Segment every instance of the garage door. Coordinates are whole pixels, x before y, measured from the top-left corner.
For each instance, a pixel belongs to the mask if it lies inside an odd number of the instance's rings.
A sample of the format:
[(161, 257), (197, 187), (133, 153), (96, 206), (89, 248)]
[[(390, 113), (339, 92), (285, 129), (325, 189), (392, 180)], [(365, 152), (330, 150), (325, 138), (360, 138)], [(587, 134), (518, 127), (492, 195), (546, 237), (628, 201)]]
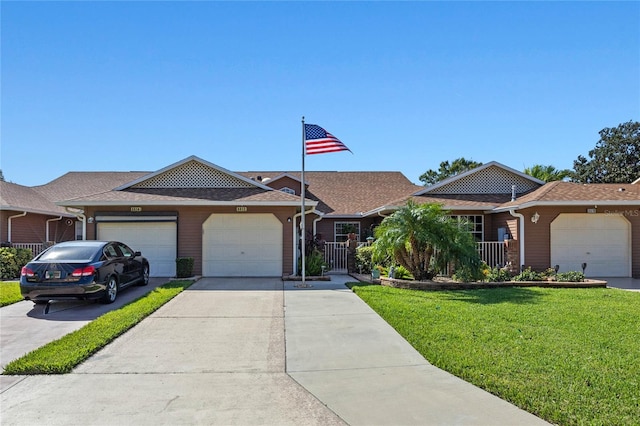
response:
[(228, 276), (232, 277), (251, 276), (282, 276), (282, 223), (272, 214), (246, 214), (213, 214), (203, 223), (203, 276)]
[(136, 251), (140, 251), (149, 260), (150, 268), (150, 275), (156, 277), (172, 277), (176, 275), (176, 222), (106, 222), (97, 224), (97, 235), (99, 240), (114, 240), (123, 242)]
[(561, 214), (551, 223), (551, 264), (560, 266), (560, 271), (581, 271), (582, 262), (587, 264), (585, 275), (591, 277), (631, 277), (631, 225), (624, 217), (618, 215), (590, 214)]

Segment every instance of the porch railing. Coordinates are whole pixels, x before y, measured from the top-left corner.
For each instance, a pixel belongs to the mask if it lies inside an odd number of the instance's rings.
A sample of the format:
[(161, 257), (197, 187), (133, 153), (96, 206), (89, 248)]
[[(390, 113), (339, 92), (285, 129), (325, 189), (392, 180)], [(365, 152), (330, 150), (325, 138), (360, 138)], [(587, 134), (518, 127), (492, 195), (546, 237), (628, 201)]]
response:
[[(327, 242), (325, 245), (325, 250), (324, 254), (325, 262), (329, 264), (332, 272), (343, 273), (347, 273), (347, 249), (344, 242)], [(506, 257), (505, 247), (503, 242), (478, 242), (477, 249), (481, 258), (489, 267), (504, 266)], [(361, 242), (358, 247), (369, 245), (367, 242)]]
[(12, 243), (11, 246), (15, 248), (30, 249), (31, 249), (32, 252), (34, 257), (41, 253), (44, 249), (45, 244), (41, 243)]
[(504, 266), (506, 258), (505, 247), (504, 242), (478, 242), (478, 247), (477, 248), (482, 260), (490, 267), (500, 266)]
[(330, 272), (347, 273), (347, 248), (344, 242), (325, 242), (324, 261), (331, 267)]

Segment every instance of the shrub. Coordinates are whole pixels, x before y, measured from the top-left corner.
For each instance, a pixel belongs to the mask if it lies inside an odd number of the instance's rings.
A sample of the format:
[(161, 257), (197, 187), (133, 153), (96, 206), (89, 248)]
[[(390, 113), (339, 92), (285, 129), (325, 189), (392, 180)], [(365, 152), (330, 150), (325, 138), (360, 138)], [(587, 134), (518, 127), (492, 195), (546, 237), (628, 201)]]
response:
[(452, 276), (453, 280), (466, 283), (471, 282), (479, 281), (483, 280), (485, 276), (482, 268), (478, 268), (473, 266), (466, 266), (459, 267)]
[(582, 272), (576, 271), (569, 271), (567, 272), (557, 273), (556, 276), (557, 281), (562, 282), (583, 282), (585, 278), (584, 274)]
[(21, 268), (27, 264), (32, 259), (33, 255), (31, 250), (27, 249), (8, 247), (2, 247), (0, 250), (0, 279), (14, 279), (19, 277)]
[(372, 260), (373, 246), (361, 246), (356, 251), (356, 270), (361, 271), (361, 273), (366, 274), (371, 273), (372, 264)]
[[(324, 271), (327, 271), (329, 269), (329, 265), (324, 261), (324, 257), (323, 253), (317, 250), (313, 250), (311, 253), (305, 256), (305, 276), (318, 276), (322, 275), (324, 266)], [(299, 274), (301, 274), (301, 258), (298, 261), (298, 266)]]
[(401, 279), (413, 280), (413, 277), (411, 273), (404, 267), (401, 265), (399, 265), (394, 268), (394, 278)]
[(511, 280), (511, 275), (507, 268), (503, 268), (493, 267), (494, 268), (484, 269), (484, 276), (485, 274), (484, 280), (488, 282), (502, 282)]
[(176, 274), (177, 278), (185, 278), (193, 276), (194, 258), (192, 257), (184, 257), (176, 259)]
[(530, 266), (524, 270), (519, 274), (512, 278), (513, 281), (541, 281), (545, 280), (544, 274), (532, 270)]

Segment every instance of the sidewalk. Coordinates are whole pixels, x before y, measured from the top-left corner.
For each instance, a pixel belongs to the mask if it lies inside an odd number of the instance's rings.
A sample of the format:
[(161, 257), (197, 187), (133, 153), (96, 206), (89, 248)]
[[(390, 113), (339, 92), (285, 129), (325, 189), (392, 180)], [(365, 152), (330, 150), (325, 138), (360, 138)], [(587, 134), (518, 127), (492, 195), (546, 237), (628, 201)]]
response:
[(540, 425), (548, 423), (430, 364), (389, 325), (343, 284), (354, 279), (347, 276), (334, 275), (331, 282), (312, 282), (312, 289), (296, 289), (293, 283), (285, 283), (285, 319), (287, 351), (287, 373), (350, 425)]

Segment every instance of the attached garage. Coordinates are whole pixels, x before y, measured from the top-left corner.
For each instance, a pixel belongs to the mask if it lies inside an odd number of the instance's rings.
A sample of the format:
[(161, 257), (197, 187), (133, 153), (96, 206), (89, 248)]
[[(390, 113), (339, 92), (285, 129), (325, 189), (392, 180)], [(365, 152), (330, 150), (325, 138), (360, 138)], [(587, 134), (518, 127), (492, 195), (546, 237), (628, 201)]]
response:
[(176, 275), (177, 237), (177, 216), (169, 216), (131, 217), (123, 216), (96, 216), (97, 228), (97, 240), (111, 240), (120, 241), (128, 245), (134, 250), (139, 251), (150, 261), (150, 275), (154, 277), (172, 277)]
[(585, 275), (591, 277), (631, 277), (631, 223), (621, 215), (566, 213), (559, 215), (551, 224), (551, 265), (559, 265), (561, 272), (582, 270), (582, 264), (586, 263)]
[(203, 263), (202, 267), (204, 276), (231, 277), (282, 276), (283, 230), (283, 224), (272, 213), (239, 213), (237, 214), (211, 214), (203, 224)]

